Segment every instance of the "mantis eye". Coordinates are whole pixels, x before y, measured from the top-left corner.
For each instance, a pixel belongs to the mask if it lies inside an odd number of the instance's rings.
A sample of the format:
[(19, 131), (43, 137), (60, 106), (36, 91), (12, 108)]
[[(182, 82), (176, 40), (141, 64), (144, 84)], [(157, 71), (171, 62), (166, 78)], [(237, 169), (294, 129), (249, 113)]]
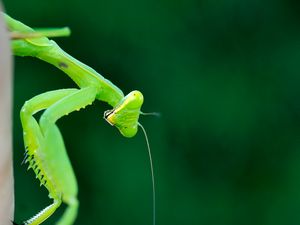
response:
[(133, 109), (140, 110), (141, 107), (143, 103), (143, 96), (141, 92), (137, 91), (133, 91), (131, 92), (124, 98), (125, 100), (123, 104), (125, 104), (126, 105), (123, 105), (129, 109)]
[(137, 133), (138, 127), (138, 121), (140, 113), (140, 110), (143, 103), (143, 96), (141, 92), (137, 91), (132, 91), (122, 99), (122, 100), (116, 107), (111, 110), (108, 110), (104, 112), (104, 119), (110, 124), (117, 127), (122, 135), (126, 137), (133, 137)]

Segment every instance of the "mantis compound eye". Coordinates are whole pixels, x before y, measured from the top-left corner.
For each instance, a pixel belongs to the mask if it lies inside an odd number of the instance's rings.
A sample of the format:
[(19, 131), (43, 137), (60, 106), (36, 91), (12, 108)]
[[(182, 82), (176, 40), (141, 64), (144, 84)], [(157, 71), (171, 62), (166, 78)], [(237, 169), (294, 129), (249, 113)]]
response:
[(140, 110), (143, 103), (143, 96), (141, 92), (137, 91), (132, 91), (122, 99), (122, 101), (115, 107), (111, 110), (108, 110), (104, 112), (104, 118), (107, 122), (113, 126), (116, 126), (122, 135), (126, 137), (133, 137), (137, 133), (138, 127), (138, 121), (140, 113)]

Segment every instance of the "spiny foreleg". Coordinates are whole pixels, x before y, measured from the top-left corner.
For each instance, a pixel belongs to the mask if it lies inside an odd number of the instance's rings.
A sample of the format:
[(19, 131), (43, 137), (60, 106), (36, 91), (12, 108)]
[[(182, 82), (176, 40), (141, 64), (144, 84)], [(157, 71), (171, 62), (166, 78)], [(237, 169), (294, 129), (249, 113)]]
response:
[(56, 187), (62, 194), (62, 199), (68, 206), (62, 217), (56, 225), (72, 225), (77, 215), (78, 204), (77, 195), (77, 184), (71, 165), (67, 156), (61, 135), (55, 124), (58, 119), (74, 111), (85, 107), (94, 101), (98, 90), (93, 87), (88, 87), (77, 91), (74, 93), (65, 97), (48, 108), (42, 115), (39, 123), (42, 134), (45, 138), (45, 144), (48, 146), (52, 146), (49, 155), (53, 155), (52, 159), (49, 159), (50, 164), (47, 165), (51, 168), (53, 178), (54, 178)]
[(26, 102), (22, 108), (20, 113), (23, 130), (24, 142), (26, 150), (25, 155), (25, 162), (29, 162), (29, 168), (33, 168), (36, 174), (36, 176), (45, 187), (49, 190), (49, 194), (54, 200), (53, 204), (50, 205), (44, 209), (39, 213), (30, 219), (24, 222), (23, 224), (28, 225), (36, 225), (41, 223), (54, 213), (61, 203), (61, 195), (54, 193), (50, 193), (51, 189), (51, 183), (46, 181), (48, 181), (47, 176), (41, 164), (41, 157), (37, 152), (42, 152), (45, 147), (44, 143), (44, 139), (39, 126), (33, 115), (39, 111), (49, 107), (50, 106), (61, 99), (79, 90), (77, 89), (64, 89), (62, 90), (50, 91), (39, 95), (34, 97)]

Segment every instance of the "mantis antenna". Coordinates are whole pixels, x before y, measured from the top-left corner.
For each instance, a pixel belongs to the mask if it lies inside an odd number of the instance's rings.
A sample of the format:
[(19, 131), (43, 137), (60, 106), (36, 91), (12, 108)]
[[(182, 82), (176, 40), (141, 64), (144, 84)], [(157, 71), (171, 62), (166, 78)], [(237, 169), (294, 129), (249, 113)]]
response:
[(158, 112), (145, 112), (147, 113), (143, 112), (140, 112), (141, 115), (146, 116), (154, 116), (159, 117), (162, 115)]
[(152, 194), (153, 200), (152, 198), (153, 204), (153, 225), (157, 224), (156, 223), (156, 203), (155, 186), (155, 182), (154, 175), (153, 164), (151, 152), (150, 146), (146, 131), (144, 127), (139, 123), (138, 122), (138, 126), (141, 127), (142, 130), (144, 134), (147, 146), (149, 157), (151, 173), (152, 185)]

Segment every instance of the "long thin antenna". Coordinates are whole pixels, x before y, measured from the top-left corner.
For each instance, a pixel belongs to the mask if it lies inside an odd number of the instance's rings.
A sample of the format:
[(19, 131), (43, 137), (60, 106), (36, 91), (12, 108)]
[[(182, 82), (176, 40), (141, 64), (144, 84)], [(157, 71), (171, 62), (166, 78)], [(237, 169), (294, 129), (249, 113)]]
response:
[(158, 112), (145, 112), (147, 113), (143, 112), (140, 111), (140, 114), (146, 116), (154, 116), (159, 117), (162, 115)]
[(153, 204), (153, 225), (157, 224), (156, 223), (156, 204), (155, 187), (155, 181), (154, 176), (153, 163), (152, 159), (150, 146), (146, 131), (143, 126), (139, 123), (138, 124), (141, 128), (144, 134), (147, 145), (148, 152), (149, 156), (150, 166), (151, 172), (152, 184), (152, 188)]

